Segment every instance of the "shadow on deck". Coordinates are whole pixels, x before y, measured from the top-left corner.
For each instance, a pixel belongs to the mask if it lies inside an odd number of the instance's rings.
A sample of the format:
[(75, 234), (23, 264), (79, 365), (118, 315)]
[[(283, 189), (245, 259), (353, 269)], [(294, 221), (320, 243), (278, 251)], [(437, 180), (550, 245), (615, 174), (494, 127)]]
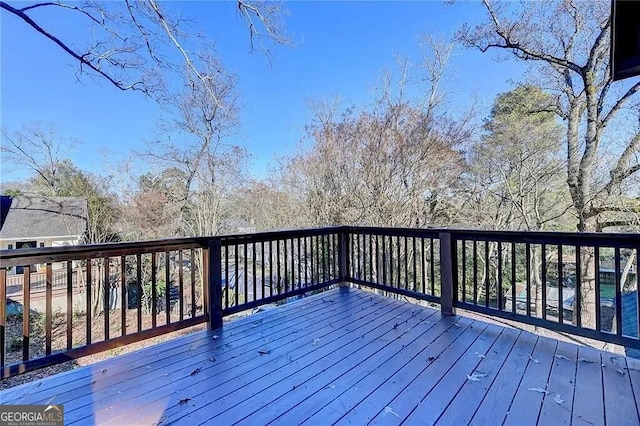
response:
[(231, 322), (221, 330), (201, 332), (1, 392), (1, 404), (64, 404), (66, 424), (279, 424), (406, 424), (481, 425), (512, 424), (639, 425), (640, 363), (631, 359), (460, 316), (442, 317), (440, 311), (354, 289), (339, 288)]

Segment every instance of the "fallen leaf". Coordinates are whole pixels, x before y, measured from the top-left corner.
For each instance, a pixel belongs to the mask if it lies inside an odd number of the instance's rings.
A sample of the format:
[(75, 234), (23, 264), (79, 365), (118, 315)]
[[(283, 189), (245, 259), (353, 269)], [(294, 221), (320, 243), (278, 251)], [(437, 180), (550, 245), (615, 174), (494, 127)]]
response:
[(217, 359), (213, 357), (209, 357), (208, 360), (210, 362), (215, 362), (216, 360)]
[(260, 355), (263, 355), (271, 353), (269, 352), (271, 351), (264, 349), (262, 349), (258, 351)]
[(214, 340), (216, 340), (220, 337), (217, 335), (213, 335), (212, 338)]
[(553, 399), (557, 404), (561, 404), (566, 401), (562, 399), (561, 400), (560, 394), (556, 394), (556, 395)]
[(399, 325), (398, 323), (395, 323), (393, 327), (393, 329), (397, 329)]
[(568, 361), (570, 361), (570, 359), (565, 356), (561, 355), (555, 355), (555, 358), (562, 359)]
[(475, 355), (479, 358), (485, 359), (484, 358), (487, 356), (479, 353), (480, 352), (475, 352)]
[(545, 395), (549, 394), (549, 391), (545, 390), (547, 389), (537, 388), (528, 388), (529, 391), (532, 391), (545, 394)]
[(433, 361), (437, 358), (433, 356), (429, 356), (428, 359), (428, 361)]
[(179, 404), (185, 404), (193, 399), (190, 398), (188, 397), (184, 398), (179, 400)]
[(100, 372), (103, 374), (105, 374), (107, 371), (107, 369), (104, 369)]
[(539, 365), (540, 361), (539, 360), (533, 357), (530, 354), (528, 355), (530, 360), (535, 363), (538, 363)]
[(483, 373), (477, 373), (475, 372), (471, 374), (472, 375), (467, 374), (467, 379), (471, 381), (477, 382), (481, 379), (487, 376), (487, 374)]
[(616, 369), (616, 372), (623, 376), (625, 375), (625, 373), (622, 369), (618, 369), (617, 371)]
[(197, 368), (190, 373), (190, 376), (194, 376), (199, 373), (202, 369), (202, 367), (199, 367)]
[(391, 414), (395, 416), (395, 417), (400, 418), (400, 417), (391, 407), (387, 406), (384, 409), (384, 414), (382, 415)]
[(320, 340), (319, 338), (314, 338), (316, 339), (313, 339), (312, 345), (314, 346), (318, 344)]

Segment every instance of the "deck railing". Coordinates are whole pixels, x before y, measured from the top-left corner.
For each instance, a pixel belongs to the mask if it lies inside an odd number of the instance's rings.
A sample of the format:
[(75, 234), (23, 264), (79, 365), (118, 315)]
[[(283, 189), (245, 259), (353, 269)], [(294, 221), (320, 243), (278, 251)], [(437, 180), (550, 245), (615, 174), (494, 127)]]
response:
[[(638, 278), (639, 234), (593, 234), (350, 227), (328, 228), (143, 242), (0, 251), (0, 309), (0, 359), (3, 378), (206, 322), (211, 329), (221, 327), (225, 316), (347, 282), (395, 295), (439, 303), (445, 316), (460, 308), (639, 349)], [(22, 267), (20, 298), (7, 299), (8, 271), (17, 266)], [(34, 300), (33, 267), (40, 264), (44, 278), (44, 303)], [(53, 289), (62, 279), (64, 286)]]
[(580, 336), (640, 349), (639, 331), (640, 325), (638, 286), (638, 255), (640, 251), (640, 236), (636, 234), (603, 234), (544, 232), (469, 231), (459, 230), (364, 228), (352, 227), (347, 230), (349, 235), (351, 269), (348, 281), (398, 294), (440, 303), (443, 314), (451, 314), (456, 307)]

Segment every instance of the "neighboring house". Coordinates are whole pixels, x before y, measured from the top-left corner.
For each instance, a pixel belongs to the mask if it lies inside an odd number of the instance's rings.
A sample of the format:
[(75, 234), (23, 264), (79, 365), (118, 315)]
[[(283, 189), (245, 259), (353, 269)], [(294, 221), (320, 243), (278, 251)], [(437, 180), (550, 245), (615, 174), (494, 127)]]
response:
[(221, 221), (221, 227), (225, 233), (236, 234), (256, 233), (256, 228), (253, 222), (253, 220), (249, 221), (239, 218), (232, 218), (230, 219), (226, 219)]
[[(22, 196), (0, 196), (0, 249), (6, 250), (11, 249), (73, 245), (79, 244), (87, 229), (88, 211), (86, 199), (75, 197), (48, 197), (32, 195)], [(19, 273), (22, 271), (13, 271)]]

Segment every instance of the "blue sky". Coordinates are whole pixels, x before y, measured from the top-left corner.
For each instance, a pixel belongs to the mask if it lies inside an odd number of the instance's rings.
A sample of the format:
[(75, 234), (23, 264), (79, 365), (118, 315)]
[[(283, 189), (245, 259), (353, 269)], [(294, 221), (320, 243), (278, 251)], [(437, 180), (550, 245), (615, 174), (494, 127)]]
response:
[[(441, 38), (451, 37), (463, 22), (476, 22), (483, 19), (481, 4), (474, 2), (457, 2), (449, 6), (436, 2), (304, 2), (287, 3), (290, 15), (285, 18), (286, 31), (297, 45), (290, 47), (274, 47), (270, 64), (260, 52), (250, 52), (246, 28), (239, 19), (234, 2), (174, 2), (166, 5), (196, 19), (196, 25), (215, 41), (220, 55), (227, 69), (237, 75), (242, 105), (241, 126), (229, 142), (246, 148), (252, 155), (252, 173), (258, 177), (263, 176), (276, 157), (292, 153), (303, 135), (303, 129), (310, 117), (309, 101), (329, 98), (336, 95), (348, 103), (364, 103), (371, 99), (371, 87), (378, 81), (383, 70), (394, 68), (394, 54), (402, 54), (415, 61), (419, 60), (418, 40), (421, 35), (431, 34)], [(61, 133), (84, 142), (70, 157), (82, 168), (89, 171), (101, 171), (129, 155), (132, 149), (143, 149), (145, 138), (151, 138), (160, 111), (157, 104), (137, 93), (120, 91), (106, 84), (84, 79), (78, 82), (75, 75), (76, 65), (73, 60), (14, 16), (1, 11), (1, 125), (12, 131), (35, 121), (53, 124)], [(524, 66), (513, 62), (495, 62), (492, 55), (459, 48), (452, 59), (449, 70), (457, 88), (460, 105), (473, 94), (488, 108), (496, 94), (512, 87), (522, 74)], [(40, 15), (53, 33), (57, 31), (73, 43), (78, 36), (71, 21), (66, 21), (63, 15), (54, 17)], [(3, 165), (2, 180), (21, 178), (25, 174), (11, 173)]]

